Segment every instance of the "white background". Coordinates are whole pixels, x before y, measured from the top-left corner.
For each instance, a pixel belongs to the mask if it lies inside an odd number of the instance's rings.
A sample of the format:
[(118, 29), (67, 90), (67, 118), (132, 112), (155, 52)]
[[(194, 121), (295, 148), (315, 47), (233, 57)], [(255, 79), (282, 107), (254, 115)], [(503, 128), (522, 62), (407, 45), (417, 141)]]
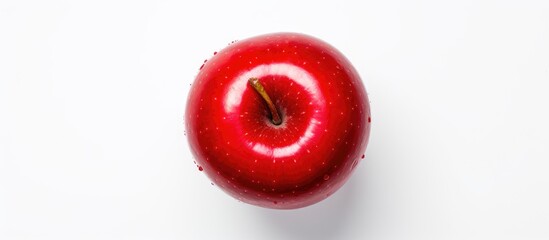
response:
[[(0, 1), (0, 239), (375, 239), (549, 239), (549, 2), (545, 0), (385, 1), (248, 1), (15, 1)], [(279, 31), (295, 31), (317, 36), (341, 50), (354, 64), (363, 78), (371, 99), (373, 127), (366, 158), (346, 185), (329, 199), (311, 207), (289, 211), (263, 209), (241, 203), (224, 194), (196, 169), (184, 135), (183, 116), (189, 87), (202, 62), (231, 41), (259, 34)]]

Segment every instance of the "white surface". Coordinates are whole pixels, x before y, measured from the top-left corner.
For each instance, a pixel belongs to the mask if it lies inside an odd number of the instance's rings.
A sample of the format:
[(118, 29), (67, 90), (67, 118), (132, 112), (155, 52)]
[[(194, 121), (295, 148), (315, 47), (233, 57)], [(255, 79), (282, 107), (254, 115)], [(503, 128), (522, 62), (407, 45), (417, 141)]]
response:
[[(395, 239), (549, 239), (549, 2), (545, 0), (388, 1), (318, 2), (309, 4), (296, 1), (250, 2), (224, 1), (8, 1), (0, 2), (0, 239)], [(183, 113), (189, 86), (203, 61), (233, 40), (275, 31), (296, 31), (314, 35), (336, 46), (354, 63), (364, 80), (371, 98), (373, 126), (366, 159), (345, 187), (328, 200), (308, 208), (292, 211), (278, 211), (258, 208), (237, 202), (223, 193), (195, 168), (183, 132)]]

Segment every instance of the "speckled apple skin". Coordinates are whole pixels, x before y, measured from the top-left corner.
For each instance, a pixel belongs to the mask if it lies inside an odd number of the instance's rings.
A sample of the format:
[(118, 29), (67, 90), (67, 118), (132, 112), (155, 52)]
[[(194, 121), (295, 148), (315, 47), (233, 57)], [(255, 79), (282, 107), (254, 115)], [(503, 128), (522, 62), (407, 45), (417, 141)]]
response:
[[(358, 73), (348, 60), (332, 46), (314, 37), (295, 33), (275, 33), (250, 38), (233, 43), (216, 54), (202, 66), (191, 88), (187, 102), (185, 116), (186, 134), (197, 165), (221, 189), (240, 201), (267, 208), (288, 209), (300, 208), (319, 202), (337, 191), (346, 181), (364, 156), (370, 133), (370, 108), (367, 93)], [(282, 124), (274, 125), (270, 120), (271, 115), (265, 102), (248, 83), (250, 77), (257, 77), (273, 101), (282, 118)]]

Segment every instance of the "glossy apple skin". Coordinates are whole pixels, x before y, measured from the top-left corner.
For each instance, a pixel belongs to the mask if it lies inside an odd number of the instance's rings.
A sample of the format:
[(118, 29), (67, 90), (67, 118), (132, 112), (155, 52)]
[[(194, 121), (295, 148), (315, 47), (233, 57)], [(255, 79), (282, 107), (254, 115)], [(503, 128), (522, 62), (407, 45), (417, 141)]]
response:
[[(216, 54), (202, 66), (191, 88), (186, 107), (185, 122), (188, 140), (197, 165), (216, 185), (240, 201), (267, 208), (288, 209), (304, 207), (320, 201), (331, 195), (344, 184), (364, 155), (368, 142), (370, 130), (370, 107), (366, 91), (357, 72), (348, 60), (335, 48), (320, 40), (307, 35), (292, 33), (274, 33), (242, 40), (230, 45)], [(277, 126), (270, 121), (271, 115), (265, 102), (248, 83), (250, 77), (258, 77), (282, 116), (282, 124)]]

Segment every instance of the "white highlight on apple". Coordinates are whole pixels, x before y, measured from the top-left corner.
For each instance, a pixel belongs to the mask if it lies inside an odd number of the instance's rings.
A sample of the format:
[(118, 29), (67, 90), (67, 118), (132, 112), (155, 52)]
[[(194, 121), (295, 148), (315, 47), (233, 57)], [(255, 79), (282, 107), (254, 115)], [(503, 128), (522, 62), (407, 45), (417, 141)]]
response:
[[(260, 65), (240, 75), (230, 84), (229, 89), (223, 102), (225, 110), (228, 113), (234, 112), (234, 109), (241, 103), (243, 94), (250, 78), (254, 77), (258, 78), (275, 75), (288, 77), (305, 89), (311, 96), (320, 95), (320, 89), (312, 76), (301, 68), (290, 64), (282, 63), (276, 63), (274, 64), (268, 64)], [(317, 127), (321, 123), (312, 118), (303, 136), (296, 142), (287, 146), (273, 148), (259, 143), (255, 143), (252, 149), (256, 152), (266, 156), (281, 157), (285, 157), (290, 156), (296, 152), (307, 142), (312, 138)], [(324, 105), (323, 99), (313, 98), (313, 104)]]
[(266, 145), (259, 143), (255, 143), (252, 149), (256, 152), (262, 154), (266, 156), (272, 156), (276, 158), (283, 157), (287, 157), (292, 155), (300, 150), (301, 146), (308, 142), (314, 135), (313, 131), (314, 132), (318, 123), (317, 121), (313, 120), (308, 126), (303, 137), (300, 137), (298, 141), (288, 146), (272, 148)]

